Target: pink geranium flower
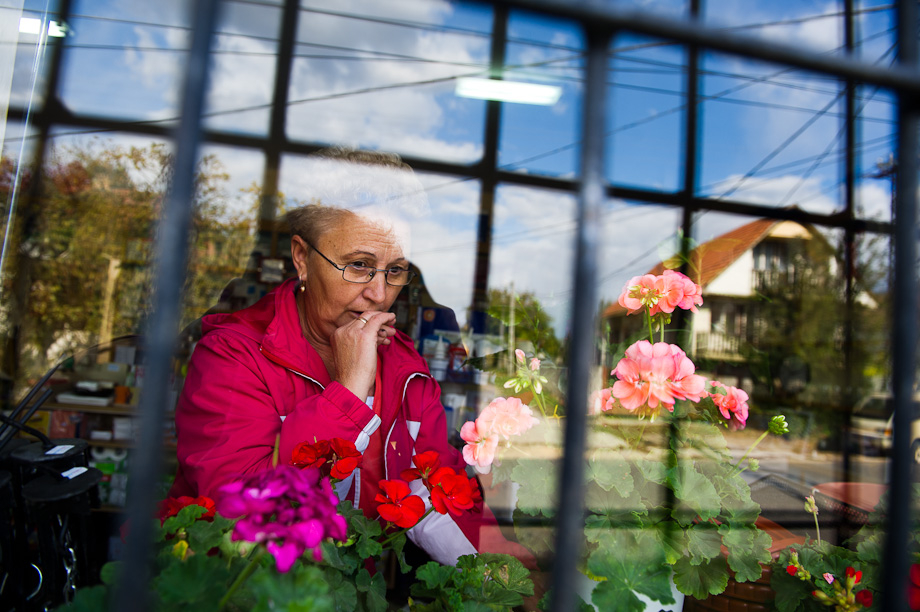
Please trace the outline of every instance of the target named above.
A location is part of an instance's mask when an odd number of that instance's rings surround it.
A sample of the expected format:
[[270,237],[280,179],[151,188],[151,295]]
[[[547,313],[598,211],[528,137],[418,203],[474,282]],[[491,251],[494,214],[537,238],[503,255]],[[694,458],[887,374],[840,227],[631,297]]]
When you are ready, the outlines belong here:
[[647,307],[654,307],[658,301],[658,290],[656,286],[657,276],[650,274],[645,274],[647,275],[634,277],[628,281],[624,287],[618,300],[619,304],[628,310],[628,314],[632,314],[641,310]]
[[476,421],[478,430],[487,436],[494,434],[500,435],[507,440],[526,431],[538,423],[531,410],[528,406],[523,404],[519,398],[513,397],[508,398],[498,397],[491,402],[482,412]]
[[462,451],[463,457],[467,464],[483,468],[487,468],[493,463],[499,440],[499,435],[480,431],[477,422],[469,421],[461,427],[460,436],[466,443]]
[[735,387],[727,385],[717,381],[711,381],[712,388],[721,388],[725,390],[725,394],[719,393],[709,393],[710,396],[724,418],[729,420],[729,427],[734,430],[742,429],[746,426],[746,422],[749,412],[749,408],[746,402],[749,398],[748,394],[744,391]]
[[535,358],[532,358],[529,365],[531,370],[531,371],[535,371],[539,370],[539,369],[541,362],[538,358],[534,357]]
[[704,378],[695,374],[695,366],[682,350],[677,346],[661,342],[653,344],[643,340],[632,345],[626,351],[626,356],[620,361],[612,372],[618,379],[612,389],[612,393],[627,410],[635,410],[645,405],[654,412],[662,404],[672,412],[676,400],[688,399],[698,401],[706,395]]
[[588,414],[593,415],[597,415],[602,412],[611,410],[615,406],[615,402],[612,396],[612,388],[606,388],[593,392],[589,399]]
[[684,274],[674,270],[665,270],[661,275],[657,276],[649,274],[639,277],[634,277],[627,282],[619,298],[618,303],[628,310],[628,314],[632,314],[645,308],[649,308],[649,314],[653,316],[661,312],[670,314],[677,308],[698,312],[696,306],[702,304],[702,289]]

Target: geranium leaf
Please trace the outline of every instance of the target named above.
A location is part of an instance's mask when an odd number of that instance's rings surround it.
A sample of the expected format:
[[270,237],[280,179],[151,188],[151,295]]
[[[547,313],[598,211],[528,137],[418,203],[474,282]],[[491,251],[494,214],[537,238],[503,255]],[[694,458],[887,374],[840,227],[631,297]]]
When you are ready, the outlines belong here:
[[374,576],[370,576],[369,572],[365,569],[361,569],[356,578],[356,584],[359,591],[365,594],[366,609],[372,612],[385,612],[387,608],[386,595],[386,584],[382,574],[378,572]]
[[[687,535],[685,530],[678,528],[676,524],[671,521],[661,521],[642,531],[642,540],[647,538],[648,544],[646,550],[656,550],[662,553],[667,564],[672,565],[685,554],[687,547]],[[639,543],[643,548],[647,544],[643,541]]]
[[72,601],[67,605],[56,609],[62,612],[95,612],[108,609],[108,589],[102,585],[95,585],[97,586],[82,587],[77,590]]
[[771,587],[775,594],[774,605],[778,612],[795,612],[801,609],[800,606],[805,599],[810,599],[810,593],[812,589],[811,584],[789,575],[784,569],[781,571],[773,571],[771,578]]
[[733,525],[724,525],[719,529],[724,544],[728,550],[728,565],[735,573],[736,582],[746,582],[758,580],[762,574],[762,564],[770,564],[771,558],[769,549],[772,543],[771,537],[765,532],[753,527],[749,527]]
[[354,547],[337,546],[332,542],[327,540],[321,543],[323,561],[332,567],[343,571],[348,574],[354,573],[360,564],[361,559],[354,551]]
[[354,612],[357,607],[357,593],[355,585],[351,580],[346,580],[341,571],[331,568],[326,568],[324,574],[326,581],[330,588],[330,595],[332,596],[336,612]]
[[193,605],[197,611],[216,610],[218,602],[226,590],[230,574],[225,561],[217,557],[209,557],[203,553],[191,556],[184,562],[177,562],[170,565],[151,582],[161,599],[167,606],[174,604]]
[[619,582],[607,581],[596,584],[590,598],[596,609],[608,612],[645,612],[646,604],[638,598],[634,591]]
[[673,514],[681,524],[686,524],[696,516],[705,521],[718,516],[721,511],[721,499],[711,482],[696,470],[694,465],[690,462],[682,462],[676,472],[676,476],[674,480],[674,491],[678,501],[678,507],[674,509]]
[[694,565],[698,565],[721,554],[722,538],[717,530],[717,527],[711,523],[705,522],[701,523],[692,524],[686,531],[688,543],[688,550],[691,555],[690,563]]
[[704,599],[711,594],[717,594],[723,592],[727,586],[729,577],[725,561],[718,557],[697,565],[692,565],[689,558],[682,558],[674,566],[674,581],[679,591],[698,599]]
[[269,612],[273,610],[286,610],[290,612],[312,610],[321,610],[331,612],[335,609],[334,599],[330,593],[330,588],[323,570],[314,565],[295,564],[289,572],[283,574],[273,571],[258,572],[250,578],[248,585],[257,601],[252,608],[253,612]]
[[656,460],[638,460],[634,463],[639,470],[644,480],[660,484],[664,484],[667,478],[667,468],[664,462]]
[[541,512],[546,516],[551,518],[555,514],[557,487],[557,470],[554,462],[547,460],[538,459],[518,463],[512,471],[512,480],[522,485],[518,491],[517,508],[527,514],[535,516]]
[[532,527],[526,525],[522,526],[519,521],[515,521],[514,530],[517,541],[531,551],[538,557],[546,557],[554,550],[555,542],[554,530],[549,527]]
[[432,561],[427,563],[416,570],[416,578],[424,583],[427,588],[432,589],[441,589],[447,586],[452,580],[457,571],[454,567],[444,566]]
[[214,521],[198,521],[187,528],[187,536],[191,549],[197,553],[206,553],[213,548],[219,547],[222,542],[225,533],[233,529],[234,522],[215,514]]
[[115,561],[104,564],[101,568],[100,573],[100,578],[103,584],[111,586],[115,584],[123,567],[123,562],[118,561]]
[[163,523],[160,532],[161,539],[165,539],[165,536],[176,533],[180,529],[186,528],[192,525],[201,516],[207,512],[206,508],[196,505],[191,505],[183,508],[179,511],[177,515],[167,518]]
[[605,458],[601,460],[593,461],[588,463],[587,478],[596,483],[606,491],[616,490],[622,498],[627,498],[634,490],[634,483],[629,462],[613,458]]

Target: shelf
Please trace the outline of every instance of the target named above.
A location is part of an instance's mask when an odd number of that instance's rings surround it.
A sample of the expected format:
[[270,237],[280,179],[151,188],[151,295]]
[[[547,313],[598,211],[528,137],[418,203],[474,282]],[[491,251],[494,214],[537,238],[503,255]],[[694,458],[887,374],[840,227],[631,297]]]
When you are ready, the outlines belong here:
[[[86,439],[89,445],[102,448],[127,449],[135,448],[136,444],[134,441],[128,440],[102,440]],[[176,449],[176,442],[164,442],[163,447],[167,449],[174,450]]]
[[[62,411],[79,412],[91,414],[97,414],[117,416],[138,416],[138,409],[136,406],[123,404],[114,404],[107,406],[100,406],[76,404],[65,404],[53,402],[47,402],[39,409],[43,411],[54,411],[58,410]],[[174,418],[174,411],[170,411],[166,413],[166,418]]]

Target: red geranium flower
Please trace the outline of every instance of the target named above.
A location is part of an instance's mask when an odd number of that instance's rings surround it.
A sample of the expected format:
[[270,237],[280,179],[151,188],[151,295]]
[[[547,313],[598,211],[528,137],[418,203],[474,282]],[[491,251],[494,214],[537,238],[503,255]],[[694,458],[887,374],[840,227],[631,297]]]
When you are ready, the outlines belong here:
[[331,440],[332,458],[332,465],[330,471],[331,476],[339,480],[343,480],[352,474],[355,469],[360,466],[363,458],[362,454],[358,451],[353,443],[340,438],[335,438]]
[[312,444],[304,442],[297,445],[292,452],[292,457],[291,464],[302,469],[311,468],[321,468],[328,461],[330,453],[330,445],[328,440],[322,440]]
[[353,443],[340,438],[334,438],[330,440],[321,440],[312,444],[304,442],[296,446],[292,452],[291,464],[301,469],[314,468],[319,469],[322,476],[329,476],[338,480],[344,480],[361,464],[362,456]]
[[177,498],[167,498],[159,503],[158,517],[163,524],[166,519],[177,515],[184,508],[191,505],[197,505],[206,509],[206,513],[199,517],[199,520],[213,521],[215,514],[215,502],[210,498],[203,496],[193,498],[189,496],[181,496]]
[[425,512],[425,503],[418,495],[411,495],[411,490],[406,482],[399,480],[383,481],[378,482],[383,493],[376,494],[375,501],[381,502],[377,509],[383,519],[402,528],[410,528],[416,525]]
[[798,571],[796,567],[794,565],[790,564],[791,565],[788,565],[786,569],[787,573],[791,576],[796,576],[796,575]]
[[430,478],[431,486],[431,501],[436,511],[443,515],[449,513],[459,516],[465,510],[472,508],[474,504],[474,495],[473,490],[479,488],[472,485],[470,479],[463,474],[457,474],[451,467],[441,467]]
[[909,573],[908,596],[909,605],[912,610],[920,610],[920,563],[916,563],[911,566]]
[[863,606],[866,607],[871,607],[873,600],[873,596],[871,590],[865,589],[860,591],[855,594],[855,600]]
[[861,580],[862,575],[862,571],[857,571],[852,566],[848,566],[845,572],[848,579],[852,578],[852,584],[858,584]]
[[421,478],[427,487],[431,488],[429,480],[431,476],[440,466],[440,455],[435,451],[427,451],[413,456],[413,462],[416,467],[405,470],[403,470],[399,477],[408,482]]

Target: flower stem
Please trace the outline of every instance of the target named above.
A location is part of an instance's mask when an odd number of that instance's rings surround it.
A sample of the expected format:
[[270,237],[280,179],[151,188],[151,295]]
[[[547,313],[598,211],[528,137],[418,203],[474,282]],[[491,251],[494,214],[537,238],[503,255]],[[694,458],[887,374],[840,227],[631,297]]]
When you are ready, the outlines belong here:
[[648,325],[649,331],[649,338],[650,342],[654,344],[654,334],[652,326],[652,321],[649,307],[647,308],[645,310],[645,317]]
[[820,529],[817,514],[817,510],[815,513],[813,513],[816,528],[817,538],[819,546],[821,542]]
[[[391,534],[387,537],[379,542],[381,546],[385,547],[400,535],[406,533],[411,527],[409,528],[403,528]],[[416,525],[420,523],[423,520],[434,510],[434,506],[430,506],[426,511],[419,519]]]
[[745,453],[734,466],[733,475],[739,474],[744,469],[739,467],[754,449],[768,434],[769,430],[763,432],[753,444],[749,447]]
[[264,552],[264,548],[260,547],[258,553],[251,559],[249,563],[240,573],[231,585],[225,594],[221,599],[218,606],[218,611],[223,609],[233,595],[239,588],[255,571],[258,567],[258,563],[261,557]]

